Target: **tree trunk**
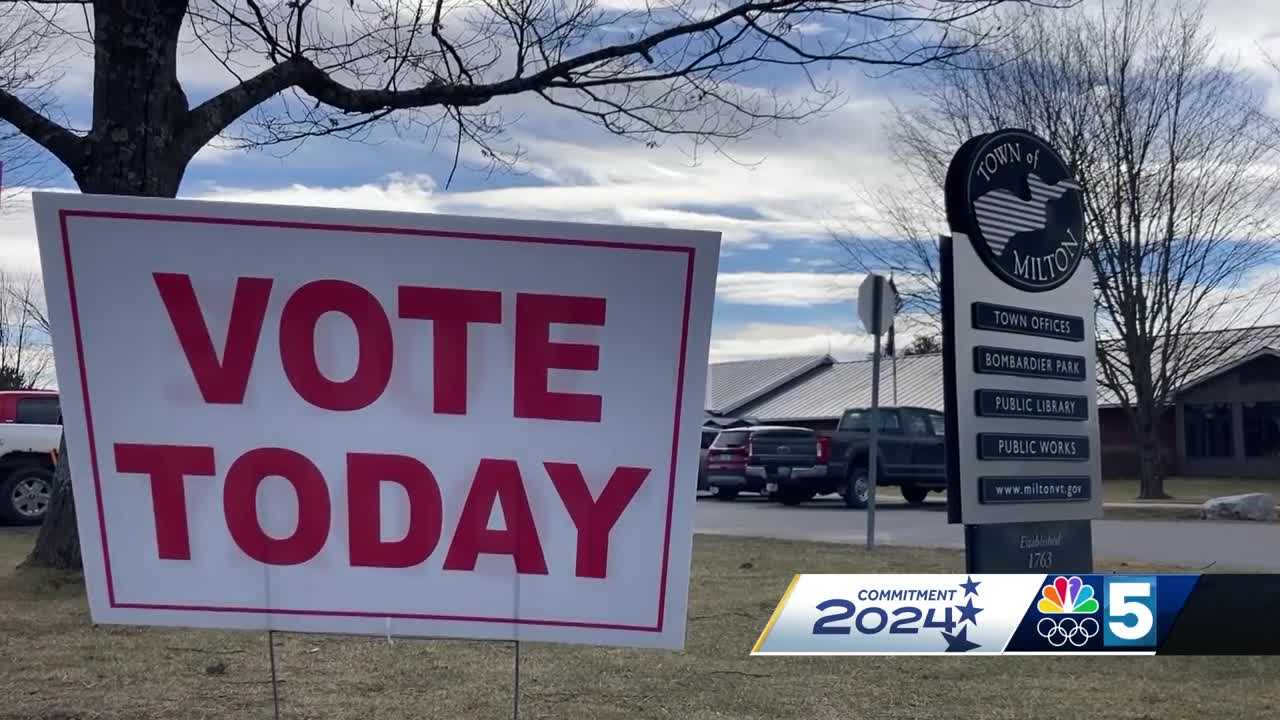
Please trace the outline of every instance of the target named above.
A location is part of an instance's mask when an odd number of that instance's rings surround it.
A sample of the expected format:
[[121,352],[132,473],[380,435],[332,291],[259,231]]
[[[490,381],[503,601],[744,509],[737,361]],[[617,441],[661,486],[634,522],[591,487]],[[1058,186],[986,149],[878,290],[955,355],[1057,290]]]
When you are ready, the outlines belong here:
[[1138,414],[1139,472],[1139,499],[1166,499],[1171,497],[1165,493],[1163,486],[1164,479],[1161,458],[1162,442],[1161,444],[1159,418],[1153,413],[1140,410]]
[[83,160],[72,169],[79,188],[86,193],[140,195],[174,197],[189,159],[177,150],[176,136],[183,129],[188,102],[176,75],[178,42],[187,3],[168,0],[117,0],[94,2],[95,55],[93,121]]
[[[93,124],[84,144],[84,156],[70,167],[80,189],[84,193],[175,197],[190,157],[188,150],[181,148],[175,138],[186,122],[187,100],[176,76],[178,40],[187,4],[170,0],[102,0],[94,3],[95,58]],[[34,548],[26,562],[33,566],[80,569],[81,553],[64,435],[58,460],[50,506]]]
[[49,508],[35,545],[25,564],[32,566],[66,569],[81,569],[82,562],[74,500],[71,490],[70,475],[64,436],[61,445],[53,481],[54,485]]

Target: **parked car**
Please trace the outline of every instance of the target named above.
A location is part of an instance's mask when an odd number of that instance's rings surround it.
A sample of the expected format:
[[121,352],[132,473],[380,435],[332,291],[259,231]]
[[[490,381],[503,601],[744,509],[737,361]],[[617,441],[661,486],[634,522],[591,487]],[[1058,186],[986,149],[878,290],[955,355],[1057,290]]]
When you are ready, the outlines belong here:
[[[923,503],[929,493],[946,490],[945,455],[945,427],[943,414],[932,409],[911,407],[879,408],[880,419],[876,485],[881,486],[898,486],[907,502],[914,505]],[[845,411],[832,437],[827,477],[814,485],[819,492],[840,492],[849,507],[862,508],[866,506],[871,492],[868,463],[870,408],[858,408]]]
[[48,509],[51,496],[55,454],[61,438],[61,416],[57,392],[47,391],[0,391],[0,522],[23,524],[37,524],[42,521]]
[[819,442],[815,431],[806,428],[778,426],[753,426],[746,428],[721,431],[709,448],[707,462],[708,483],[714,496],[722,500],[732,500],[741,492],[772,493],[771,488],[777,489],[779,480],[784,478],[826,475],[826,467],[820,464],[818,454]]
[[710,447],[719,433],[719,429],[703,427],[701,434],[701,445],[699,466],[696,489],[698,491],[709,491],[710,487],[708,483],[707,464],[707,459]]

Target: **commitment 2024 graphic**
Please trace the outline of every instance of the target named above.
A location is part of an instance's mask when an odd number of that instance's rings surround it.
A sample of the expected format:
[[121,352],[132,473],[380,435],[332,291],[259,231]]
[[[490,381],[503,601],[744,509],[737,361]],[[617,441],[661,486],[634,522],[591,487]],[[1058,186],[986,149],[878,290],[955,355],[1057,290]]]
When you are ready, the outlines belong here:
[[[1270,654],[1280,652],[1280,634],[1251,627],[1252,620],[1280,610],[1280,575],[1048,575],[795,575],[753,649],[753,654],[929,654],[936,653],[1011,654],[1126,653],[1131,654],[1210,653]],[[1217,611],[1226,605],[1235,607],[1231,617]]]

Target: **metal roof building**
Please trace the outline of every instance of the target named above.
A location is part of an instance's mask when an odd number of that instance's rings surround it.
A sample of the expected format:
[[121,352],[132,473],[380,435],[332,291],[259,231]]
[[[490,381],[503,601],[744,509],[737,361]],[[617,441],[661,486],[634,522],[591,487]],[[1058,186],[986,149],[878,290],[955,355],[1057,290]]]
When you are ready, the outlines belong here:
[[[869,406],[871,401],[872,361],[866,360],[827,364],[806,375],[803,380],[783,387],[741,407],[737,413],[771,421],[812,421],[839,418],[847,408]],[[943,361],[940,354],[901,357],[897,362],[898,405],[931,408],[942,412],[944,405]],[[885,405],[893,405],[892,359],[884,359],[881,364],[880,402]]]
[[[715,415],[748,416],[770,421],[822,420],[840,417],[844,409],[870,405],[871,360],[837,362],[825,355],[740,361],[714,364],[709,367],[712,391],[707,411]],[[1201,354],[1212,358],[1188,373],[1177,392],[1183,392],[1266,354],[1280,356],[1280,325],[1202,333],[1187,336],[1189,342],[1204,343],[1213,350]],[[898,405],[944,410],[943,362],[940,354],[905,356],[898,359]],[[882,360],[882,404],[893,405],[892,359]],[[1116,393],[1098,384],[1099,408],[1120,407]]]
[[[1280,326],[1263,326],[1250,328],[1237,328],[1218,331],[1194,333],[1182,336],[1192,347],[1201,346],[1185,354],[1197,356],[1201,361],[1197,367],[1188,369],[1176,392],[1182,392],[1231,370],[1261,355],[1270,354],[1280,354]],[[1100,407],[1120,407],[1119,398],[1112,390],[1098,385],[1098,402]]]
[[[1185,371],[1171,397],[1159,431],[1167,457],[1163,458],[1167,472],[1201,475],[1239,475],[1280,476],[1280,325],[1189,334],[1179,342],[1204,343],[1196,367]],[[708,423],[721,426],[730,421],[797,424],[824,431],[832,429],[846,408],[870,406],[872,361],[836,362],[826,355],[755,360],[716,364],[709,367]],[[892,358],[881,362],[881,404],[944,410],[945,383],[941,354],[900,357],[897,361],[897,402],[894,398]],[[1099,384],[1098,401],[1104,475],[1131,475],[1136,471],[1137,439],[1116,395]]]
[[708,371],[709,398],[705,410],[716,415],[743,415],[742,407],[786,383],[801,377],[818,367],[831,364],[835,361],[829,355],[789,357],[710,364]]

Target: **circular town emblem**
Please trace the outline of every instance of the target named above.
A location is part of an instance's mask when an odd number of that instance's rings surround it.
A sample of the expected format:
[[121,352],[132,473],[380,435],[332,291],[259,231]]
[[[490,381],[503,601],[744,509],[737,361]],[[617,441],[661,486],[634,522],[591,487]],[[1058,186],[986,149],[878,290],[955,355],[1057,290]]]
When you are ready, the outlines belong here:
[[949,166],[945,189],[948,221],[953,231],[966,233],[986,267],[1011,286],[1029,292],[1049,291],[1063,284],[1073,275],[1083,255],[1084,219],[1081,189],[1063,160],[1045,141],[1027,131],[1007,129],[976,137],[962,145]]

